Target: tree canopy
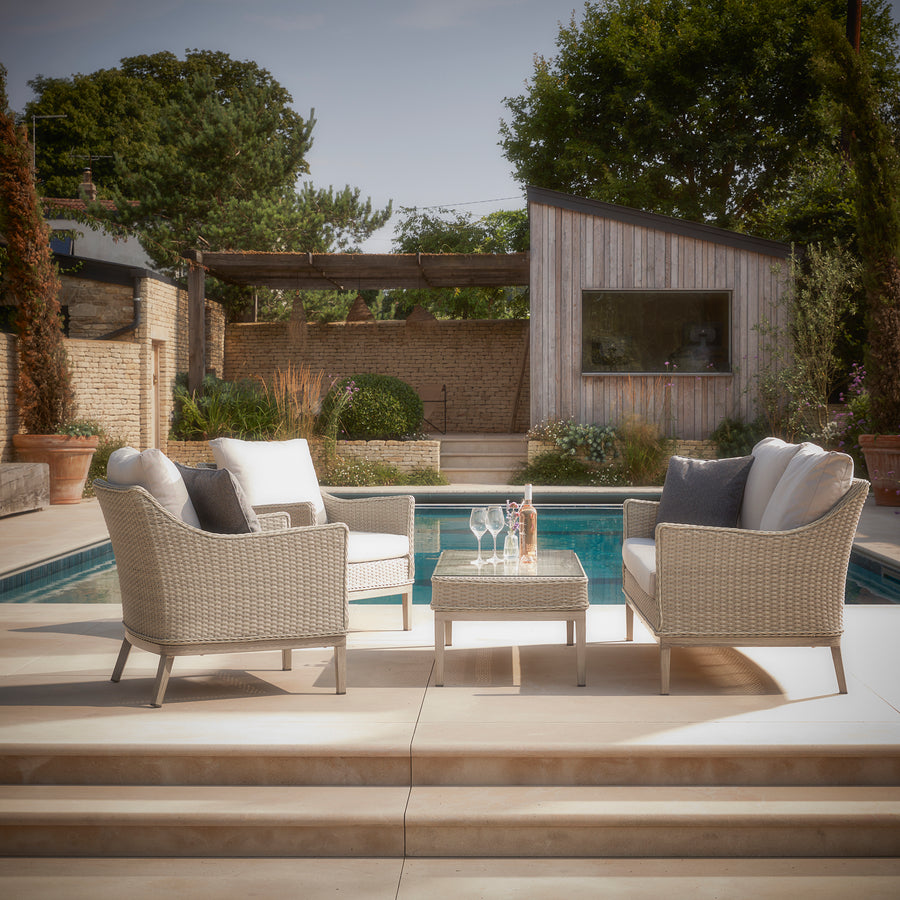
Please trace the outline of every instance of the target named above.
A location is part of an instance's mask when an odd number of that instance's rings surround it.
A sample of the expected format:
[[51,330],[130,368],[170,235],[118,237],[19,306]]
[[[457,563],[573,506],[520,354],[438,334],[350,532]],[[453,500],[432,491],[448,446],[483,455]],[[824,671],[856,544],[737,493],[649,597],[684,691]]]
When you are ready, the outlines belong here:
[[[412,207],[402,207],[400,219],[395,228],[393,250],[399,253],[485,253],[504,254],[525,251],[529,246],[529,224],[526,210],[497,211],[476,219],[469,214],[443,208],[422,210]],[[404,290],[401,307],[410,310],[417,303],[439,317],[464,319],[469,318],[528,318],[528,297],[527,288],[473,288]],[[402,293],[391,292],[392,299]]]
[[[822,8],[840,23],[846,15],[846,0],[606,0],[585,5],[583,20],[560,28],[555,58],[536,57],[526,94],[504,100],[510,118],[501,124],[501,146],[520,182],[738,230],[755,221],[766,221],[771,235],[786,238],[785,223],[796,219],[819,228],[820,203],[834,200],[833,160],[826,151],[825,170],[819,153],[834,147],[835,122],[823,113],[823,90],[812,63],[817,48],[810,32],[811,17]],[[872,80],[882,99],[884,117],[892,122],[900,105],[897,35],[886,0],[863,4],[862,41]],[[846,194],[838,190],[847,215]],[[771,206],[779,197],[782,209]],[[802,208],[813,201],[815,210]]]
[[[37,95],[23,115],[63,115],[67,118],[41,120],[36,156],[44,196],[74,197],[85,165],[91,164],[100,199],[112,200],[116,209],[89,203],[87,219],[135,232],[147,253],[164,271],[175,271],[185,250],[195,248],[326,252],[351,249],[387,222],[392,209],[374,210],[357,188],[325,189],[297,180],[309,174],[307,155],[313,142],[314,112],[306,120],[291,108],[292,96],[264,69],[249,61],[238,61],[221,52],[191,50],[182,61],[168,52],[122,59],[119,67],[67,78],[38,77],[29,83]],[[219,290],[219,294],[236,312],[246,301],[246,294]]]

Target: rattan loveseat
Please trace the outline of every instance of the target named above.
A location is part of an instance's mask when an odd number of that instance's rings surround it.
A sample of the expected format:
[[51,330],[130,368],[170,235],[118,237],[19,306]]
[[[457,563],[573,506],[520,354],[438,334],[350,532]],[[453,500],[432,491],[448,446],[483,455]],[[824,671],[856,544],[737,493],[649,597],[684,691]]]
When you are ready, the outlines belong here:
[[261,518],[262,532],[225,535],[206,531],[182,521],[142,487],[97,480],[93,484],[109,530],[121,591],[125,635],[111,680],[119,682],[132,645],[161,656],[151,705],[161,707],[175,656],[270,650],[282,650],[282,669],[290,670],[292,648],[334,646],[336,693],[346,691],[346,635],[349,624],[347,577],[348,528],[342,524],[290,529],[287,515]]
[[[868,482],[852,478],[852,462],[845,493],[827,510],[808,523],[784,530],[763,530],[759,527],[718,527],[667,522],[656,524],[660,502],[630,499],[624,503],[623,589],[626,601],[626,640],[633,640],[633,618],[636,613],[660,646],[660,693],[669,693],[671,648],[691,646],[830,646],[839,690],[847,691],[840,650],[847,568],[858,521],[868,490]],[[773,479],[771,496],[779,497],[779,480]],[[643,570],[634,553],[644,553]]]

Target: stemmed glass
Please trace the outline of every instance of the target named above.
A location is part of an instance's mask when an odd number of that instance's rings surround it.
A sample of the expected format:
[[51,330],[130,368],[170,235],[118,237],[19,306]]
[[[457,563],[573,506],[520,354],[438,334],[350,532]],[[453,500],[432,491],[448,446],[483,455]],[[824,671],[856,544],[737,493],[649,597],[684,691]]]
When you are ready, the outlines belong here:
[[487,510],[483,507],[474,507],[470,513],[469,528],[478,539],[478,555],[476,559],[471,561],[472,565],[482,566],[485,562],[481,554],[481,538],[487,530]]
[[493,538],[493,554],[487,561],[494,564],[501,562],[501,558],[497,555],[497,536],[503,528],[505,523],[505,518],[503,509],[499,506],[490,506],[487,511],[486,525]]

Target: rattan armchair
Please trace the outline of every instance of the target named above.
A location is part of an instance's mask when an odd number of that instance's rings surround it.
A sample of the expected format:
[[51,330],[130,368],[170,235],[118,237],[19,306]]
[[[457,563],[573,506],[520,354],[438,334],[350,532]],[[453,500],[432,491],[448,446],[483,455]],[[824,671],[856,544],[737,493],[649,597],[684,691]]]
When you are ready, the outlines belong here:
[[626,640],[633,640],[633,618],[636,613],[660,645],[661,694],[669,693],[671,648],[689,646],[830,646],[840,693],[847,691],[840,650],[847,568],[860,513],[868,491],[868,482],[855,478],[848,492],[827,513],[811,523],[788,531],[763,531],[665,523],[655,526],[658,502],[629,499],[624,504],[624,538],[655,538],[656,568],[654,595],[643,589],[627,566],[623,564],[623,586],[626,602]]
[[292,648],[333,646],[337,694],[346,691],[346,635],[349,623],[348,603],[347,526],[340,524],[291,529],[286,515],[264,519],[262,533],[222,534],[207,532],[183,523],[141,487],[114,485],[100,479],[93,483],[111,538],[121,590],[125,635],[111,680],[118,683],[133,645],[161,656],[151,705],[161,707],[175,656],[281,649],[283,670],[290,670]]

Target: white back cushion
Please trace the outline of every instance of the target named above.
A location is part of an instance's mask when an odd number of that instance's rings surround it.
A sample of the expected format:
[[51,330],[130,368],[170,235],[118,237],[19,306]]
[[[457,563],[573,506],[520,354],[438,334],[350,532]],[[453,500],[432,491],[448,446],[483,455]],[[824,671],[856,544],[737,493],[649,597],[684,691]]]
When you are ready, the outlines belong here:
[[175,464],[158,449],[151,448],[141,452],[129,446],[112,451],[107,466],[107,481],[117,484],[133,484],[142,486],[164,507],[187,524],[200,528],[200,523],[184,482]]
[[251,506],[256,506],[309,501],[313,503],[318,524],[326,523],[325,508],[307,441],[303,439],[283,441],[249,441],[227,438],[218,438],[208,441],[217,465],[230,471],[235,476]]
[[853,476],[853,461],[847,454],[826,451],[814,444],[806,442],[801,444],[785,470],[763,515],[759,530],[770,531],[788,530],[808,524],[826,513],[850,488]]
[[744,492],[740,518],[741,527],[759,531],[765,510],[771,499],[778,483],[790,462],[800,448],[800,444],[790,444],[778,438],[768,437],[757,443],[752,450],[754,461],[748,476]]

